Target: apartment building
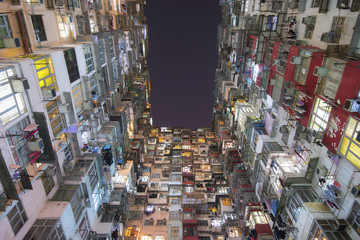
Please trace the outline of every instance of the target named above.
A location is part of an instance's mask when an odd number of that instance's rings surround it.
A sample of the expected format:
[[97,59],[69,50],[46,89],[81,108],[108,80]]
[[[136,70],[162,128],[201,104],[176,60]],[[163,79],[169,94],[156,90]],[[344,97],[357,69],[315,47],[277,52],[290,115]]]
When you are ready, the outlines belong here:
[[[149,80],[145,58],[147,51],[147,28],[143,11],[145,1],[6,1],[0,1],[1,15],[0,59],[1,85],[1,141],[1,239],[107,239],[122,235],[129,208],[129,194],[135,191],[137,166],[140,152],[131,145],[139,126],[146,129],[146,122],[150,120],[148,100],[150,93]],[[145,122],[138,125],[140,118]]]
[[357,32],[359,21],[358,1],[236,1],[219,1],[222,8],[222,22],[219,26],[218,35],[219,62],[215,78],[215,92],[216,102],[214,106],[213,129],[224,145],[228,144],[227,137],[236,147],[222,156],[227,163],[230,192],[230,198],[233,202],[234,210],[239,219],[239,226],[246,239],[358,239],[360,234],[356,217],[359,213],[359,200],[357,191],[360,178],[358,173],[359,163],[358,151],[360,87],[357,75],[359,71],[359,37]]

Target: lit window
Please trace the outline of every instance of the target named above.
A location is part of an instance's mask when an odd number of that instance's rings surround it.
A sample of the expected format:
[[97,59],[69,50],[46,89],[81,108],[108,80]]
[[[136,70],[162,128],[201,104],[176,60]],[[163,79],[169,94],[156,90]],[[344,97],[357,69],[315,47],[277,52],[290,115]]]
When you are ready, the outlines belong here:
[[227,197],[226,199],[222,199],[222,204],[225,206],[231,206],[231,203],[229,199]]
[[138,233],[138,228],[136,227],[129,227],[126,229],[125,236],[128,237],[136,237]]
[[341,155],[345,157],[358,168],[360,169],[360,122],[351,117],[349,117],[346,129],[345,128],[345,133],[342,138],[339,151]]
[[0,70],[0,120],[3,125],[18,117],[27,111],[26,109],[23,97],[21,93],[14,93],[10,85],[10,80],[15,76],[13,68],[4,68]]
[[79,114],[83,109],[83,101],[82,92],[81,83],[80,83],[73,87],[72,92],[73,97],[74,101],[75,108],[76,110],[76,114]]
[[310,129],[314,130],[319,133],[317,134],[317,138],[321,138],[324,131],[325,131],[328,121],[331,110],[331,106],[328,103],[317,97],[316,96],[315,103],[313,109],[309,126],[309,130]]
[[222,220],[218,219],[215,219],[211,220],[211,225],[214,227],[218,227],[222,225]]
[[45,88],[49,90],[54,89],[57,91],[57,87],[52,60],[51,57],[46,57],[48,56],[43,57],[41,56],[36,59],[34,59],[34,62],[39,82],[39,84],[41,88]]
[[155,240],[165,240],[165,236],[155,236]]

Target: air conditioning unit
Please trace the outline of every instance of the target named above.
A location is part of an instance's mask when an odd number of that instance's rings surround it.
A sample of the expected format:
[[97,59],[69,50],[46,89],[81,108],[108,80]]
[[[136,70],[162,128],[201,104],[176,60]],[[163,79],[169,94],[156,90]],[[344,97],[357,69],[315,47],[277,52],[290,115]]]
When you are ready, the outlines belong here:
[[71,112],[71,105],[68,103],[63,103],[65,104],[60,104],[58,107],[60,113],[67,113]]
[[269,85],[271,86],[275,86],[277,81],[276,79],[270,79]]
[[295,135],[298,140],[305,139],[306,139],[307,135],[305,132],[298,131],[298,133],[297,131]]
[[344,106],[344,109],[350,112],[359,112],[360,108],[360,100],[358,99],[346,99]]
[[294,96],[295,94],[295,88],[289,87],[285,87],[285,92],[284,93],[285,95]]
[[41,151],[44,147],[43,140],[41,138],[37,138],[34,140],[30,140],[26,142],[27,149],[32,152]]
[[54,99],[52,98],[56,97],[56,90],[54,89],[48,90],[50,89],[42,89],[42,94],[44,99]]
[[92,102],[90,101],[84,101],[83,104],[84,109],[87,110],[91,110],[92,108]]
[[278,66],[280,65],[281,61],[280,59],[274,59],[273,61],[273,65]]
[[291,64],[293,64],[297,65],[301,64],[302,60],[302,57],[300,56],[293,56],[291,59]]
[[0,40],[2,43],[1,45],[5,48],[16,48],[21,46],[20,43],[19,39],[17,38],[1,38]]
[[17,79],[12,79],[11,82],[12,87],[14,92],[21,93],[19,92],[24,92],[24,91],[29,89],[30,88],[27,79],[23,78],[15,78]]
[[354,185],[351,190],[351,193],[356,197],[360,197],[360,185]]
[[328,171],[328,169],[324,166],[323,166],[319,168],[316,168],[316,174],[320,176],[318,177],[325,177],[327,175]]
[[326,67],[322,67],[316,66],[314,69],[313,75],[320,77],[324,77],[326,76],[328,72],[328,68]]

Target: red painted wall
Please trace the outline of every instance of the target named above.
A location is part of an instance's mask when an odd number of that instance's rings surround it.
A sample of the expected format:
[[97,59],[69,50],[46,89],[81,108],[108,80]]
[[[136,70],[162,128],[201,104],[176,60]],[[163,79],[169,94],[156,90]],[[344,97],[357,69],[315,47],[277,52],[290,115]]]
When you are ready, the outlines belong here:
[[356,98],[358,93],[360,89],[360,61],[348,61],[345,67],[344,71],[335,99],[329,119],[327,127],[322,142],[332,153],[336,153],[338,149],[342,136],[344,132],[346,123],[349,116],[360,118],[360,113],[351,113],[347,111],[343,108],[345,103],[346,99],[352,99]]

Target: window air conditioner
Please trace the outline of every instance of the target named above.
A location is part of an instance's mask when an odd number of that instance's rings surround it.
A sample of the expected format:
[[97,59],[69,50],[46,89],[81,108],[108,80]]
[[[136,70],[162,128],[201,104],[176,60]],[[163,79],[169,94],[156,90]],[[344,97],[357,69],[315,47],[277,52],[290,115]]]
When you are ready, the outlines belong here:
[[5,48],[16,48],[21,46],[20,43],[19,38],[4,38],[0,39],[0,40],[2,43],[1,45]]
[[46,89],[42,89],[42,94],[44,99],[54,99],[52,98],[56,97],[56,93],[55,89],[50,89],[52,90]]
[[291,59],[291,64],[293,64],[297,65],[301,64],[302,60],[302,57],[300,56],[293,56]]
[[326,67],[322,67],[316,66],[314,69],[313,75],[320,77],[324,77],[326,76],[328,72],[328,68]]
[[11,80],[11,84],[14,92],[21,93],[19,92],[24,92],[24,91],[29,89],[29,85],[27,79],[23,78],[16,78]]
[[360,185],[354,185],[352,188],[351,193],[356,197],[360,197]]
[[58,107],[60,113],[67,113],[71,112],[71,105],[68,103],[63,103],[65,104],[60,104]]
[[360,100],[358,99],[346,99],[344,106],[344,109],[350,112],[359,112],[360,108]]
[[27,149],[32,152],[41,151],[44,147],[43,140],[40,138],[36,138],[35,140],[29,141],[26,142]]

